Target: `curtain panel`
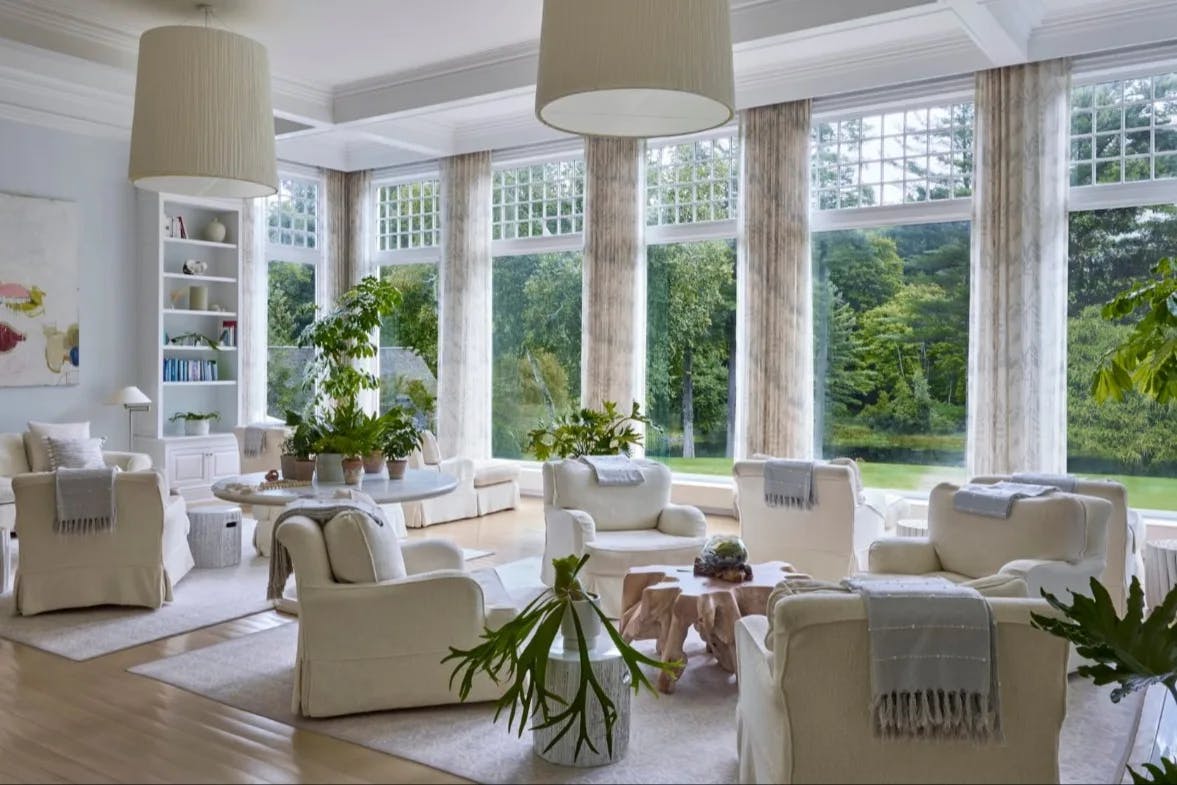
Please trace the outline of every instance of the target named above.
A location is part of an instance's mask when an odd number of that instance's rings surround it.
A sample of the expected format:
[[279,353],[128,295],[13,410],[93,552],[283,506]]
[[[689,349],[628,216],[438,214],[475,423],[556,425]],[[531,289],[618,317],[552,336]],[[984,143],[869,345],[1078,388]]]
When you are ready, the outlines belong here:
[[967,463],[970,475],[1033,471],[1056,473],[1066,471],[1066,363],[1068,136],[1069,61],[1057,60],[979,71],[976,77],[975,177],[972,213]]
[[811,108],[809,100],[803,100],[741,111],[741,191],[737,267],[737,312],[744,317],[737,322],[737,353],[736,457],[761,453],[801,459],[814,456],[814,379],[812,266],[809,231],[810,134]]
[[492,366],[491,257],[490,249],[491,233],[492,170],[489,150],[442,159],[441,170],[442,239],[439,278],[439,343],[437,416],[439,446],[443,455],[461,455],[475,459],[491,457],[491,380]]
[[634,138],[588,137],[585,142],[586,184],[585,189],[584,254],[582,293],[582,333],[581,398],[583,406],[599,407],[605,399],[617,402],[619,409],[628,410],[634,400],[645,405],[645,325],[646,258],[643,203],[643,141]]
[[327,222],[325,287],[322,291],[328,304],[333,305],[341,294],[370,272],[368,245],[370,171],[344,172],[324,169],[325,193],[324,204]]
[[268,266],[265,254],[266,241],[265,198],[243,200],[242,221],[240,234],[242,259],[241,298],[243,310],[239,317],[238,344],[241,366],[243,422],[250,423],[262,421],[267,413],[268,309]]

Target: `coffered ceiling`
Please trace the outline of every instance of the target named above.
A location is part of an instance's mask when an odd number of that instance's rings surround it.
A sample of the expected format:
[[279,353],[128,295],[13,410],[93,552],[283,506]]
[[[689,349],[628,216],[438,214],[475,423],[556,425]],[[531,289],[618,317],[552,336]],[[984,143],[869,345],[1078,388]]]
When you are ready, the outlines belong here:
[[[279,157],[288,161],[347,170],[384,167],[479,149],[511,147],[562,138],[533,118],[533,96],[542,0],[213,0],[212,24],[253,37],[265,44],[271,57]],[[1177,41],[1177,0],[731,0],[738,103],[741,107],[863,90],[1031,60]],[[204,24],[203,15],[191,0],[0,0],[0,117],[120,138],[129,135],[138,35],[146,29],[163,24]]]

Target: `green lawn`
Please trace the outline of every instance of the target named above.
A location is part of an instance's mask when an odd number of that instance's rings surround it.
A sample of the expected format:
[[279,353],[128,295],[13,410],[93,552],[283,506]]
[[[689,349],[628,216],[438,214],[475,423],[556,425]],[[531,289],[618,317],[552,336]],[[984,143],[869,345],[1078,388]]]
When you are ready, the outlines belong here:
[[[962,482],[966,479],[964,468],[892,463],[876,463],[863,461],[860,466],[864,484],[869,487],[893,490],[928,490],[941,481]],[[1127,489],[1130,506],[1138,509],[1177,510],[1177,478],[1124,475],[1093,475],[1084,476],[1105,477],[1122,482]],[[730,476],[732,463],[731,459],[714,457],[687,459],[672,457],[648,456],[667,464],[675,472],[705,475]]]

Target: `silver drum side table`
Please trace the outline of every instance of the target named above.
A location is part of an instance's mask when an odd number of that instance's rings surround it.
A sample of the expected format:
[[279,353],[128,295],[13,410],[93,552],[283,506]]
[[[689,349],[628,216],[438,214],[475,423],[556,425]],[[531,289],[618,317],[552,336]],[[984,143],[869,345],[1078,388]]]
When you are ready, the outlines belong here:
[[1150,608],[1158,606],[1177,583],[1177,540],[1171,539],[1149,542],[1144,544],[1144,570],[1146,601]]

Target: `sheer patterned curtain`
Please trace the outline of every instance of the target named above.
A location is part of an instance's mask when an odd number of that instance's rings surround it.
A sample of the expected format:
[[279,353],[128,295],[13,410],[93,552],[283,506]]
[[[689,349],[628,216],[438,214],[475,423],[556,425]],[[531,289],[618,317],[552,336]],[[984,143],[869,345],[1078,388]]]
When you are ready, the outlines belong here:
[[605,399],[617,402],[619,409],[628,410],[633,401],[645,402],[645,316],[646,267],[642,184],[643,142],[633,138],[587,137],[585,144],[586,171],[582,325],[582,366],[581,399],[584,406],[599,407]]
[[268,272],[265,251],[266,237],[265,198],[243,200],[240,237],[242,262],[241,289],[242,312],[239,317],[238,350],[240,354],[242,389],[242,423],[261,422],[267,415],[268,282]]
[[492,193],[491,152],[483,151],[443,159],[441,166],[442,239],[440,264],[438,394],[437,410],[439,447],[444,456],[460,455],[477,459],[491,456],[491,362],[492,354],[490,225]]
[[968,450],[968,469],[972,475],[1020,471],[1063,472],[1066,468],[1066,363],[1068,126],[1069,63],[1063,59],[982,71],[976,75],[976,161],[971,252]]
[[814,455],[814,368],[812,314],[812,268],[809,233],[810,101],[803,100],[741,111],[741,192],[737,270],[737,311],[744,318],[737,322],[737,357],[736,452],[739,457],[760,453],[802,459]]

